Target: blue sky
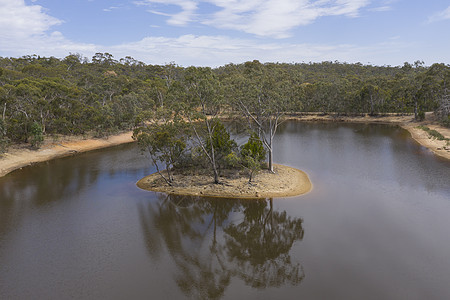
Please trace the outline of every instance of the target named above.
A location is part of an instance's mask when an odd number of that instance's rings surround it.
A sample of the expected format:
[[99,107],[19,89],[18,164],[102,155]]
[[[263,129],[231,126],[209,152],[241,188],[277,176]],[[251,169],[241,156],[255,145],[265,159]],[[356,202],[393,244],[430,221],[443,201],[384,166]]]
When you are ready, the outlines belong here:
[[428,66],[436,62],[450,63],[450,1],[446,0],[268,0],[131,0],[0,0],[0,56],[11,57],[35,54],[43,56],[65,57],[71,53],[77,53],[90,58],[97,52],[109,52],[117,59],[128,56],[149,64],[161,64],[173,62],[183,66],[217,66],[257,59],[263,62],[307,62],[334,61],[380,65],[401,65],[405,62],[424,61]]

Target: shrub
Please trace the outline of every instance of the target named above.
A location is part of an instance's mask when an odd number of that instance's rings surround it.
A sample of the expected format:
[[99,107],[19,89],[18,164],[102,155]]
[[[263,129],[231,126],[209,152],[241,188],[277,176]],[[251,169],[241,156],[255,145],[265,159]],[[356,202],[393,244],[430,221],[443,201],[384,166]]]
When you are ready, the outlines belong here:
[[256,133],[252,133],[247,143],[242,146],[240,153],[242,164],[249,172],[249,183],[251,183],[254,174],[258,172],[261,168],[262,161],[265,159],[266,153],[262,142]]
[[37,122],[33,122],[31,126],[30,133],[31,136],[30,137],[31,146],[34,148],[39,148],[42,143],[44,139],[43,135],[43,131],[41,125],[38,123]]
[[6,152],[9,144],[9,140],[6,135],[6,129],[4,125],[4,122],[1,118],[0,120],[0,154]]
[[430,127],[424,126],[418,126],[417,128],[421,129],[425,131],[432,137],[439,140],[448,140],[442,134],[435,130],[428,128]]
[[450,115],[448,115],[447,118],[442,119],[441,124],[445,127],[450,128]]
[[419,111],[417,115],[417,120],[419,121],[423,121],[425,118],[425,112],[423,111]]

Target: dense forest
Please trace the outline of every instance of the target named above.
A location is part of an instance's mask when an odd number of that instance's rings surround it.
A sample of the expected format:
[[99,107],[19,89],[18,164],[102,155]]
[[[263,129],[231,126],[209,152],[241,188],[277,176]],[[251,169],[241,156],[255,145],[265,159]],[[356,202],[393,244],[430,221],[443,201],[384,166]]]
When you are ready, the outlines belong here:
[[261,63],[257,61],[222,66],[214,69],[201,67],[180,67],[173,63],[164,65],[148,65],[129,57],[116,60],[110,53],[97,53],[91,60],[74,53],[62,59],[52,57],[26,56],[18,58],[0,58],[0,147],[3,152],[10,143],[30,142],[37,145],[45,135],[53,134],[76,135],[93,133],[97,136],[107,135],[122,130],[130,130],[151,119],[162,109],[173,112],[184,111],[189,108],[200,110],[203,105],[202,101],[191,101],[196,97],[201,100],[205,96],[214,103],[213,111],[203,111],[207,114],[223,115],[239,111],[256,122],[261,116],[256,110],[269,114],[276,119],[287,113],[317,112],[322,113],[379,115],[387,113],[414,114],[417,119],[423,118],[425,111],[435,111],[445,125],[449,127],[450,93],[450,66],[443,64],[424,66],[422,62],[406,63],[402,66],[378,66],[333,62],[311,63]]

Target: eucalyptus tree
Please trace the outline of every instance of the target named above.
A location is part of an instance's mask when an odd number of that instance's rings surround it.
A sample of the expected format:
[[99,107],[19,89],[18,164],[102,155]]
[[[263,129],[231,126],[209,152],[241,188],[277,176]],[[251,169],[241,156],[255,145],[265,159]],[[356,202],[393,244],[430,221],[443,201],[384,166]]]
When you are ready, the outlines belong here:
[[[133,139],[136,140],[142,151],[147,151],[154,166],[159,174],[169,186],[173,186],[173,169],[181,160],[185,151],[187,146],[186,144],[188,136],[186,129],[186,124],[182,119],[177,116],[173,117],[170,111],[159,109],[153,116],[151,123],[135,128],[133,132]],[[163,174],[163,171],[159,167],[159,163],[164,164],[167,176]]]
[[98,64],[106,66],[110,66],[114,65],[118,63],[118,61],[113,58],[115,57],[111,54],[106,52],[104,53],[97,52],[92,58],[92,63],[94,64]]
[[200,150],[205,156],[212,170],[215,184],[219,183],[219,155],[221,151],[220,146],[225,145],[229,146],[229,142],[225,141],[219,143],[219,138],[224,138],[217,131],[221,123],[218,118],[223,106],[223,100],[220,83],[210,67],[190,67],[185,70],[182,86],[183,85],[182,97],[184,97],[184,102],[183,115],[188,120],[193,132],[193,137]]
[[7,136],[6,128],[5,124],[4,119],[0,119],[0,154],[5,153],[8,148],[9,143],[9,139]]
[[368,112],[372,116],[379,112],[383,108],[385,97],[385,92],[383,88],[384,84],[383,83],[379,84],[375,80],[371,80],[366,82],[363,86],[360,91],[360,95],[363,105],[365,108],[363,112],[365,113]]
[[257,134],[253,132],[246,143],[241,146],[239,156],[237,156],[233,153],[227,157],[229,161],[230,161],[232,165],[240,167],[248,171],[249,178],[248,183],[252,185],[253,176],[261,170],[261,166],[266,157],[266,152],[263,144]]
[[286,72],[279,65],[264,65],[255,60],[254,62],[245,62],[243,71],[230,79],[228,86],[230,89],[229,95],[237,108],[242,112],[252,129],[257,132],[268,152],[268,168],[273,173],[273,140],[278,128],[282,121],[282,118],[292,103],[292,82]]
[[33,122],[31,126],[30,133],[30,138],[31,146],[34,148],[39,148],[42,143],[44,140],[43,131],[41,125],[37,122]]
[[431,83],[434,83],[434,94],[429,96],[436,100],[436,106],[435,111],[439,118],[444,121],[444,125],[450,126],[450,65],[440,64],[433,64],[426,73],[428,76],[433,78],[435,80],[431,80]]

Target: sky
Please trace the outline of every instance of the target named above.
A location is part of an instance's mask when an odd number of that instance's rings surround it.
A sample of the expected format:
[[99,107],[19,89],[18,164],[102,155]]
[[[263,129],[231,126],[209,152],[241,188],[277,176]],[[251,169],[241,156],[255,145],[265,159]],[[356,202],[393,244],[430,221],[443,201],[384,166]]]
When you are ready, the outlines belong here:
[[19,57],[26,55],[52,56],[63,58],[70,54],[79,54],[90,59],[97,52],[108,52],[118,59],[130,56],[147,64],[164,64],[173,62],[182,66],[206,66],[215,67],[231,63],[236,64],[257,59],[262,62],[282,62],[291,63],[331,61],[377,65],[401,65],[405,62],[423,61],[427,66],[436,63],[450,63],[450,0],[234,0],[37,0],[0,0],[0,57]]

